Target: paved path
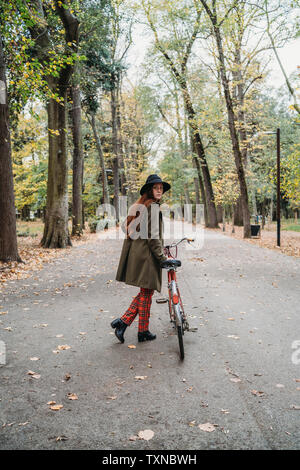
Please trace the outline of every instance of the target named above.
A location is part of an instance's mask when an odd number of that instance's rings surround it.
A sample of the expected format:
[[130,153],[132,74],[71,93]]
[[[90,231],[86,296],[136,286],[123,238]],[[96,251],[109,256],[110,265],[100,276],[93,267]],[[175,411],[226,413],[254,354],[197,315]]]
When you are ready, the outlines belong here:
[[[9,312],[0,316],[0,339],[6,343],[7,364],[0,366],[0,449],[300,449],[300,351],[292,348],[293,343],[300,340],[299,317],[299,260],[212,232],[205,232],[205,243],[203,249],[191,250],[181,248],[182,267],[178,269],[178,278],[191,326],[198,327],[197,332],[188,332],[184,337],[186,357],[182,363],[179,359],[177,339],[169,322],[166,304],[157,304],[154,300],[167,292],[154,293],[150,329],[158,335],[156,341],[138,344],[137,339],[137,322],[125,332],[126,343],[120,344],[112,333],[110,321],[123,313],[138,290],[114,280],[122,242],[118,240],[103,240],[73,248],[61,259],[56,259],[29,279],[9,282],[0,299],[1,311]],[[151,429],[155,434],[150,441],[129,439],[145,429]],[[215,425],[214,432],[205,432],[197,426],[206,423]],[[51,411],[49,401],[64,405],[59,411]],[[68,393],[78,395],[78,400],[69,400]],[[40,378],[28,375],[28,371],[34,371]],[[69,345],[70,349],[58,350],[61,345]],[[135,349],[127,348],[134,343]]]

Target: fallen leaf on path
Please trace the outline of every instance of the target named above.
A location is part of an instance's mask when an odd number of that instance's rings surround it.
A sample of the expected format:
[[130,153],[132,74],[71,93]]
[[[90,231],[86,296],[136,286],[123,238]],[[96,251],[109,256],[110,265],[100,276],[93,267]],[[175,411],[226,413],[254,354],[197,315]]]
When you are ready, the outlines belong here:
[[276,387],[279,388],[283,388],[286,387],[282,384],[276,384]]
[[63,405],[54,405],[49,407],[51,408],[49,409],[56,411],[57,411],[63,408]]
[[143,430],[145,431],[140,431],[138,434],[138,436],[140,439],[148,441],[149,440],[153,438],[154,434],[155,433],[151,430]]
[[228,318],[227,320],[231,321],[235,321],[236,320],[232,317]]
[[139,380],[143,380],[147,378],[147,376],[135,376],[135,379]]
[[69,439],[65,436],[59,436],[56,438],[56,442],[63,441],[65,441]]
[[131,349],[136,349],[136,346],[134,345],[128,345],[128,348]]
[[237,383],[241,382],[241,379],[237,378],[231,378],[230,381],[234,382],[232,383]]
[[57,403],[54,401],[50,401],[46,403],[48,404],[46,405],[53,405]]
[[205,423],[203,424],[199,424],[198,427],[203,431],[208,432],[212,432],[216,430],[214,429],[216,429],[214,425],[210,423]]
[[225,414],[229,414],[230,413],[229,410],[223,409],[221,409],[221,412]]
[[2,311],[4,312],[0,312],[0,315],[4,315],[8,313],[8,311]]
[[300,410],[300,406],[295,405],[291,405],[291,409],[298,410]]
[[68,345],[60,345],[56,348],[59,350],[66,350],[72,348]]
[[31,361],[36,361],[40,359],[41,358],[35,357],[30,358]]
[[63,334],[60,334],[56,335],[57,338],[59,338],[63,337]]
[[138,436],[130,436],[129,439],[131,441],[136,441],[138,438]]
[[113,400],[117,399],[117,396],[109,396],[106,398]]
[[68,393],[67,395],[69,400],[78,400],[78,396],[74,393]]
[[259,396],[260,397],[264,395],[264,392],[263,391],[251,390],[251,393],[256,396]]
[[195,419],[193,422],[192,420],[189,424],[190,428],[191,427],[195,426]]
[[234,335],[227,335],[228,338],[232,338],[236,340],[240,339],[239,338],[238,336]]

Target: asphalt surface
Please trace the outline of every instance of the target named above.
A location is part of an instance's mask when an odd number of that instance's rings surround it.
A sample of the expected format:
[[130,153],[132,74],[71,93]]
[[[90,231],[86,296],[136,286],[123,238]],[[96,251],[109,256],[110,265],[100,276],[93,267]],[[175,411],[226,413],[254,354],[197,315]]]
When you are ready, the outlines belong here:
[[[300,260],[210,231],[206,231],[204,247],[191,250],[181,246],[178,257],[183,261],[177,277],[190,325],[198,330],[184,334],[185,360],[180,362],[177,338],[169,321],[167,304],[157,304],[155,300],[167,294],[165,271],[163,291],[153,296],[150,330],[158,335],[156,341],[137,343],[137,321],[126,331],[124,345],[118,342],[110,326],[112,319],[122,315],[139,289],[114,281],[122,241],[109,239],[71,248],[61,259],[55,259],[29,279],[10,281],[0,295],[0,311],[8,311],[0,317],[0,340],[6,344],[6,365],[0,365],[0,449],[173,449],[300,449],[300,383],[299,276]],[[151,429],[155,435],[149,440],[136,439],[138,432]],[[198,427],[207,423],[213,424],[213,431],[208,432]],[[49,402],[64,407],[55,411],[50,408]],[[75,394],[78,399],[70,400],[70,394]],[[30,370],[38,375],[27,375]]]

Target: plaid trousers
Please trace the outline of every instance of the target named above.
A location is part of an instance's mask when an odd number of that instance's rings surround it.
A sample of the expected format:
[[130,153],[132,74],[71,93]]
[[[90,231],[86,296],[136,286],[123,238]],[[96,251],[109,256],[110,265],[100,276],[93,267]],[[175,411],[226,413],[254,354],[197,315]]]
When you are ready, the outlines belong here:
[[138,331],[141,332],[147,331],[149,327],[150,310],[152,301],[152,297],[154,290],[146,288],[140,288],[140,292],[135,296],[131,303],[129,307],[121,318],[121,320],[129,326],[134,320],[137,314],[139,314],[139,318]]

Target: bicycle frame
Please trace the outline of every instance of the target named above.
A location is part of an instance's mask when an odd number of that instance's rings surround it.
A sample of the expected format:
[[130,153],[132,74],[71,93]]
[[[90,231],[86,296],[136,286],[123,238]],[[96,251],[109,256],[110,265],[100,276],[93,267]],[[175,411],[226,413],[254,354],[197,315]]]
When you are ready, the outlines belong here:
[[[176,274],[176,267],[172,268],[169,268],[167,273],[168,277],[169,307],[169,312],[171,321],[175,322],[177,326],[180,321],[183,331],[189,329],[189,327],[185,313],[177,281]],[[175,244],[174,243],[165,247],[164,250],[165,255],[173,259],[177,258],[177,245],[186,239],[189,242],[194,240],[185,237]],[[170,250],[172,247],[176,247],[176,253],[174,257]],[[179,311],[177,314],[177,306],[179,306]]]

